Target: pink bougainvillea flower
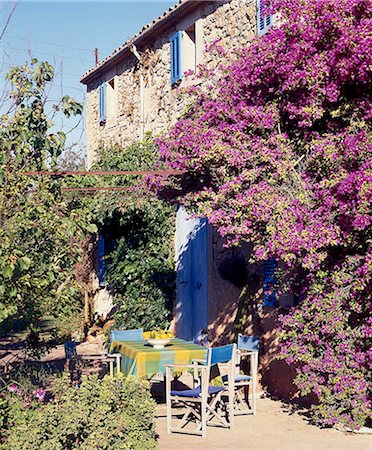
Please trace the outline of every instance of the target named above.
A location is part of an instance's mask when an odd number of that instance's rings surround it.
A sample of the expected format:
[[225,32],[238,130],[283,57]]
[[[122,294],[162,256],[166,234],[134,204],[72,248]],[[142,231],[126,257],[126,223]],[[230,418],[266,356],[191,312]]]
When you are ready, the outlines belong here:
[[42,401],[44,401],[45,397],[45,391],[42,389],[37,389],[35,393],[34,392],[34,397],[39,400]]
[[281,356],[297,367],[296,384],[304,396],[312,392],[319,399],[313,407],[315,421],[324,425],[344,424],[356,428],[364,424],[371,411],[368,395],[370,355],[367,338],[371,333],[372,263],[371,235],[372,215],[372,100],[372,0],[274,0],[268,3],[278,14],[276,24],[265,36],[258,36],[245,48],[226,54],[216,40],[207,50],[215,53],[212,65],[200,68],[198,75],[206,80],[189,90],[190,99],[188,112],[168,133],[157,140],[161,166],[182,172],[182,176],[169,182],[163,176],[149,179],[150,188],[158,192],[183,192],[178,200],[194,213],[207,218],[224,239],[227,247],[249,242],[253,249],[250,257],[260,261],[273,257],[281,261],[284,277],[277,276],[280,290],[283,286],[297,297],[299,305],[282,318],[281,341]]
[[18,385],[14,384],[10,385],[9,385],[7,389],[9,390],[7,391],[14,393],[18,393],[20,391]]

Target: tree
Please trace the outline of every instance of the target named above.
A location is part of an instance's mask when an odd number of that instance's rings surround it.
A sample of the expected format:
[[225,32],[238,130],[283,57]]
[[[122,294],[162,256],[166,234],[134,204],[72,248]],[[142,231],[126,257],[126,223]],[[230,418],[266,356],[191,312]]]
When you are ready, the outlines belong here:
[[[87,233],[95,231],[95,227],[89,224],[89,216],[84,209],[71,208],[63,197],[59,178],[43,178],[24,176],[26,170],[40,170],[48,168],[57,168],[58,159],[64,147],[65,135],[60,131],[52,132],[53,121],[46,114],[47,90],[48,85],[53,79],[53,67],[46,62],[39,62],[34,58],[30,64],[12,68],[7,76],[12,88],[10,95],[11,100],[8,113],[1,116],[0,135],[0,321],[10,316],[24,317],[33,320],[46,312],[56,313],[64,308],[67,301],[69,310],[75,308],[74,303],[80,306],[76,299],[79,295],[79,286],[73,283],[72,270],[81,253],[80,242]],[[68,116],[81,114],[82,106],[70,97],[64,96],[58,104],[53,105],[54,112]]]
[[161,159],[170,168],[184,171],[181,180],[170,185],[160,178],[150,181],[157,190],[176,186],[183,188],[183,202],[208,219],[231,246],[251,241],[255,260],[277,257],[292,276],[292,285],[278,287],[291,289],[300,282],[300,305],[282,320],[282,355],[289,364],[295,364],[298,374],[296,382],[303,395],[312,392],[318,398],[313,417],[319,424],[332,425],[338,422],[356,427],[364,424],[369,410],[367,394],[370,381],[368,343],[371,332],[370,310],[372,261],[371,236],[372,163],[371,158],[371,77],[372,5],[370,0],[276,0],[272,6],[278,13],[279,25],[238,53],[233,63],[222,66],[212,80],[213,70],[207,71],[209,78],[204,86],[192,88],[194,100],[187,113],[167,135],[157,140]]

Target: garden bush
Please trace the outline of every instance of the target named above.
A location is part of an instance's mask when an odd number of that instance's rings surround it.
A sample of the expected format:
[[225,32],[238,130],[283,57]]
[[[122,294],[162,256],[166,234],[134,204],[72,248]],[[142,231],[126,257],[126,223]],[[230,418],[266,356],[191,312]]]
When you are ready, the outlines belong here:
[[[114,243],[111,251],[106,257],[105,283],[114,297],[114,302],[118,308],[114,316],[116,325],[123,328],[134,328],[143,327],[148,329],[165,328],[169,325],[175,294],[175,265],[173,243],[175,228],[175,207],[155,198],[151,198],[143,187],[141,177],[119,176],[107,181],[115,186],[124,186],[134,189],[129,195],[122,196],[105,194],[98,198],[96,203],[97,223],[101,233]],[[117,147],[101,150],[94,168],[102,170],[151,170],[157,161],[157,153],[154,148],[151,138],[147,137],[144,142],[134,144],[124,149]]]
[[45,392],[39,389],[26,397],[16,385],[11,385],[7,394],[0,397],[0,413],[2,430],[0,450],[28,450],[32,449],[45,450],[83,450],[100,449],[111,450],[124,449],[147,450],[156,448],[154,421],[154,410],[155,404],[150,395],[147,384],[120,376],[116,378],[108,377],[99,380],[96,375],[84,379],[80,388],[70,387],[67,378],[58,379],[55,384],[53,399],[45,404]]

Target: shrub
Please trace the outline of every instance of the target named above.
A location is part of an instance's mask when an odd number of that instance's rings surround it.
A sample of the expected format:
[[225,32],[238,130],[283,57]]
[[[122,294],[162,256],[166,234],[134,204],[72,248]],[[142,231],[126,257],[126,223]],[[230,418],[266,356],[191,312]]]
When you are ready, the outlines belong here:
[[118,310],[115,315],[116,325],[127,328],[143,327],[149,329],[156,327],[164,328],[169,325],[175,291],[175,282],[174,261],[172,248],[175,218],[174,209],[157,200],[150,202],[145,202],[138,206],[128,207],[119,220],[122,235],[118,241],[115,249],[110,255],[110,260],[107,266],[107,282],[114,295]]
[[[124,185],[133,189],[130,195],[123,197],[104,193],[102,198],[97,196],[96,216],[97,224],[102,234],[114,242],[113,248],[106,260],[105,280],[108,288],[114,296],[114,303],[119,307],[114,316],[117,327],[128,328],[165,328],[169,325],[175,294],[175,263],[173,245],[175,226],[175,208],[158,199],[150,198],[147,192],[143,190],[141,177],[120,176],[109,179],[108,182],[116,186]],[[94,168],[102,170],[152,170],[157,162],[157,155],[150,137],[147,137],[143,143],[135,143],[124,150],[118,147],[101,150]]]
[[3,414],[2,423],[5,430],[0,448],[5,450],[28,450],[32,448],[42,450],[80,450],[103,449],[109,450],[126,449],[146,450],[156,448],[154,421],[154,401],[151,399],[147,385],[133,379],[125,379],[120,376],[116,378],[106,377],[100,380],[96,375],[84,379],[80,388],[70,387],[66,378],[56,380],[54,399],[44,404],[44,397],[35,394],[33,398],[24,398],[18,389],[4,397],[0,398],[0,407]]

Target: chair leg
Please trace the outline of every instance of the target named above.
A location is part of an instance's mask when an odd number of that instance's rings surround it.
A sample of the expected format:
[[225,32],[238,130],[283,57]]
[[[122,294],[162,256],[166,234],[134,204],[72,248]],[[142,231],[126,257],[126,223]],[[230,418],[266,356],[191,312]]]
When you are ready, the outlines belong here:
[[109,366],[110,376],[113,377],[114,375],[114,360],[110,360],[109,362]]
[[229,412],[228,410],[229,417],[229,421],[230,429],[233,430],[234,428],[234,413],[235,393],[235,389],[233,380],[232,379],[229,383],[228,392],[228,406]]
[[206,398],[202,400],[201,405],[201,426],[202,438],[204,439],[206,438],[206,434],[207,410],[207,402]]
[[209,422],[214,417],[221,423],[225,426],[227,427],[228,426],[228,422],[222,417],[220,409],[217,408],[221,401],[221,393],[218,394],[214,396],[210,396],[210,399],[208,403],[207,401],[206,408],[207,408],[206,421]]
[[[250,411],[249,405],[248,390],[248,386],[244,385],[246,386],[241,387],[236,390],[236,400],[237,412],[241,412],[241,413],[245,412]],[[241,391],[243,388],[243,396],[241,392]]]
[[254,363],[252,381],[252,404],[253,414],[255,417],[256,413],[256,388],[257,378],[258,362],[258,358],[256,354],[254,358]]
[[171,387],[170,372],[168,368],[167,367],[166,373],[164,377],[165,393],[166,399],[167,419],[167,430],[168,434],[171,434],[171,422],[172,418],[171,407],[171,393],[170,395]]
[[116,357],[117,373],[119,374],[121,371],[121,356],[119,353]]

